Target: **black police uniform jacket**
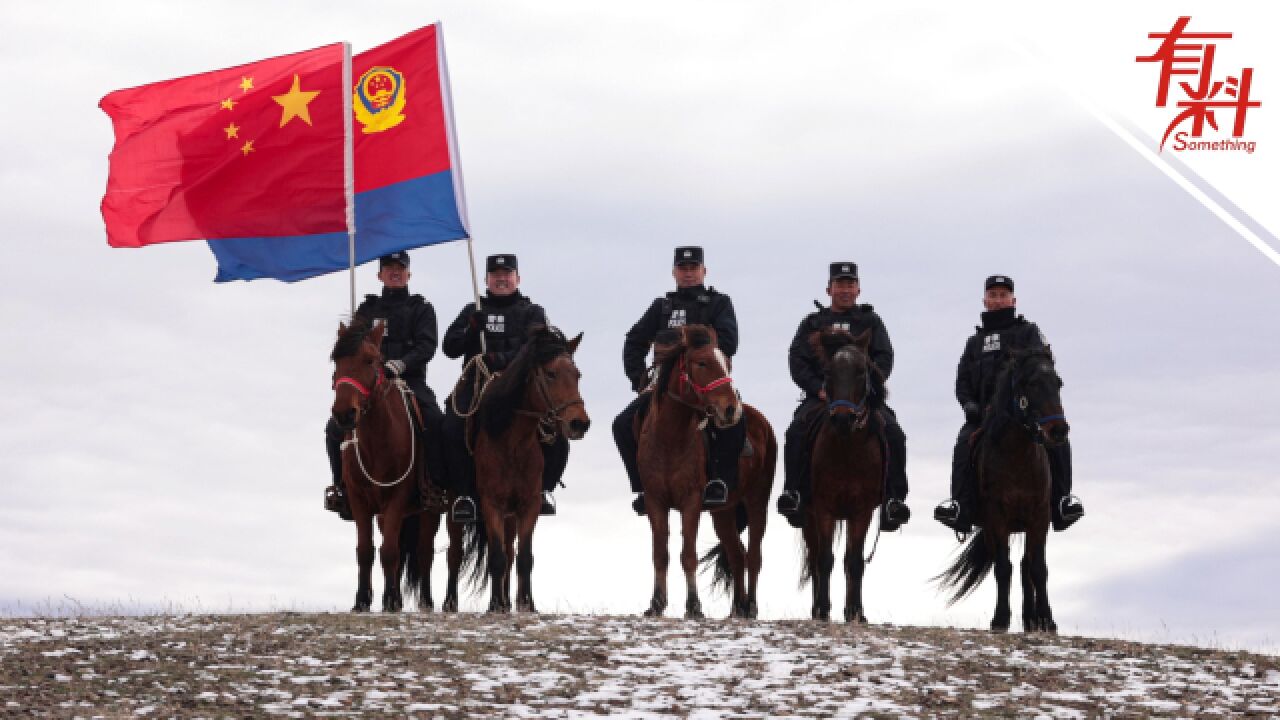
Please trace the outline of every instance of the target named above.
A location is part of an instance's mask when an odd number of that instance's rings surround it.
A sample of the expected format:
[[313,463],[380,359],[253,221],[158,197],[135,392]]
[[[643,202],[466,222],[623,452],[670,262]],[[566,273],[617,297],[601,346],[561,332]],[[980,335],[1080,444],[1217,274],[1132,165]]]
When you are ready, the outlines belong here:
[[657,335],[665,329],[697,324],[710,326],[715,329],[719,349],[731,358],[738,348],[738,328],[734,308],[729,296],[714,289],[699,285],[691,288],[682,288],[655,299],[643,315],[626,334],[623,349],[623,369],[635,388],[642,384],[647,368],[646,357]]
[[407,288],[384,288],[381,295],[368,294],[357,309],[357,314],[385,323],[386,328],[381,345],[382,356],[387,360],[400,360],[406,364],[402,378],[417,391],[427,389],[425,383],[427,364],[435,355],[438,345],[437,320],[433,306],[420,295],[410,294]]
[[490,371],[500,371],[507,367],[527,340],[528,329],[534,325],[547,325],[545,310],[539,305],[531,302],[528,297],[517,291],[509,296],[486,295],[482,302],[484,321],[473,326],[472,319],[475,312],[475,303],[467,303],[447,330],[443,342],[443,352],[450,358],[463,357],[465,362],[481,352],[480,333],[484,334],[486,356],[485,361]]
[[996,376],[1010,351],[1044,347],[1047,342],[1037,325],[1016,314],[1016,308],[1006,308],[1000,310],[983,312],[981,316],[982,324],[975,327],[976,332],[968,339],[957,369],[956,396],[962,407],[971,403],[980,408],[984,407],[993,396]]
[[870,304],[862,304],[843,312],[836,312],[830,306],[809,314],[802,320],[790,346],[788,360],[792,379],[810,398],[817,397],[824,385],[824,373],[821,362],[809,342],[811,333],[830,327],[837,327],[847,331],[856,337],[869,328],[872,332],[869,353],[869,360],[887,380],[892,370],[894,361],[894,351],[883,321]]

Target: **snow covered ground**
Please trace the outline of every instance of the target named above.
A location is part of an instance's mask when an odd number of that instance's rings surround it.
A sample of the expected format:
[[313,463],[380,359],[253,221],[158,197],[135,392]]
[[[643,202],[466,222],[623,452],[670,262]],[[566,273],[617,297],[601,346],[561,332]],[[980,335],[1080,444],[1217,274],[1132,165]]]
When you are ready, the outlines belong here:
[[1280,717],[1280,659],[1271,656],[1083,638],[1005,635],[937,628],[829,625],[806,622],[691,621],[610,616],[363,615],[288,614],[0,619],[0,715],[65,717],[384,716],[441,717],[850,717],[1016,716],[1075,717],[1217,716]]

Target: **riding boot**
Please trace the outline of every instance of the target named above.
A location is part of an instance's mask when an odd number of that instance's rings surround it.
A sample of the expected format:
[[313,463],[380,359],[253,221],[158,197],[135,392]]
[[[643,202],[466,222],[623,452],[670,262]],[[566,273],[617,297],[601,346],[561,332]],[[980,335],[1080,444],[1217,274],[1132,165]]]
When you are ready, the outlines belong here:
[[728,495],[737,488],[738,481],[739,459],[742,453],[746,438],[746,420],[740,420],[737,424],[724,428],[709,425],[705,432],[708,455],[708,484],[704,492],[703,502],[704,508],[721,507],[727,502]]
[[1054,531],[1064,531],[1084,515],[1084,509],[1080,500],[1071,493],[1073,479],[1072,472],[1071,449],[1068,441],[1064,441],[1061,445],[1054,447],[1046,446],[1051,475],[1051,518]]
[[544,465],[542,481],[543,489],[541,500],[540,515],[547,516],[556,516],[556,507],[552,494],[558,485],[563,486],[561,479],[565,470],[569,453],[569,440],[562,436],[558,436],[551,445],[541,444],[544,460]]
[[650,395],[646,393],[638,396],[615,418],[612,428],[616,445],[630,483],[631,491],[638,494],[632,505],[636,513],[642,516],[646,514],[643,496],[643,488],[639,478],[637,457],[638,447],[634,426],[637,414],[643,416],[643,410],[646,406]]
[[326,510],[337,513],[344,520],[349,521],[353,520],[342,479],[341,443],[343,438],[343,434],[334,420],[330,419],[326,427],[326,449],[332,473],[332,485],[325,490],[324,506]]
[[881,509],[881,529],[887,532],[895,531],[910,520],[910,511],[905,502],[908,490],[907,478],[905,468],[906,461],[905,434],[896,422],[891,422],[884,428],[884,437],[888,458],[888,473],[886,489],[886,500]]
[[[466,420],[448,411],[443,417],[441,425],[441,434],[446,466],[444,475],[446,488],[454,494],[455,498],[451,508],[450,517],[454,522],[463,523],[477,522],[478,511],[474,496],[474,463],[466,444]],[[460,399],[461,406],[466,407]]]
[[976,424],[966,424],[960,431],[953,449],[951,477],[951,499],[942,503],[935,509],[934,516],[936,520],[959,533],[967,533],[973,530],[976,506],[976,491],[970,459],[969,437],[976,428]]
[[786,518],[790,525],[797,528],[802,527],[804,515],[803,508],[811,496],[810,459],[810,432],[812,424],[809,417],[811,412],[809,408],[821,401],[809,400],[802,404],[797,410],[784,436],[784,490],[777,501],[777,511]]

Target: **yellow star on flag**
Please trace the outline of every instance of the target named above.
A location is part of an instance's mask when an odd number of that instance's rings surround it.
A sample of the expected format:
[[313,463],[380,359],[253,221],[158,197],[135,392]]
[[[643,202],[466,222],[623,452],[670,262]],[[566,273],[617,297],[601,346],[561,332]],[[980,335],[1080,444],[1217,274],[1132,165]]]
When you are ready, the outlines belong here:
[[309,115],[308,105],[321,91],[301,91],[299,75],[295,74],[293,84],[288,93],[281,95],[273,96],[273,100],[279,104],[283,109],[279,127],[283,127],[295,117],[302,119],[307,125],[312,125]]
[[232,122],[228,127],[224,128],[224,131],[227,135],[227,139],[233,139],[238,137],[238,132],[240,128]]
[[233,110],[236,102],[228,98],[223,100],[222,100],[220,104],[222,109]]
[[248,90],[253,88],[253,82],[254,82],[252,77],[246,77],[242,76],[242,79],[239,86],[243,92],[247,92]]
[[249,140],[243,145],[241,149],[243,155],[247,156],[251,152],[255,150],[253,146],[253,141]]

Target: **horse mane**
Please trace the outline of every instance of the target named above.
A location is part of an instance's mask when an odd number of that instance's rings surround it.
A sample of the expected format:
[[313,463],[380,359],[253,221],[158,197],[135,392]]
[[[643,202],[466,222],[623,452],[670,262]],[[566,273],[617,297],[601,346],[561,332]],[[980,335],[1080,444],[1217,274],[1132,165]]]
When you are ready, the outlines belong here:
[[1010,376],[1024,359],[1031,357],[1044,357],[1052,363],[1052,352],[1047,348],[1031,348],[1023,350],[1012,350],[1005,359],[996,375],[994,393],[989,405],[989,416],[984,423],[984,437],[989,438],[997,438],[1013,420]]
[[533,370],[560,355],[568,353],[568,344],[563,334],[556,328],[543,325],[533,325],[528,330],[527,341],[519,350],[509,365],[489,383],[477,412],[477,420],[482,428],[492,436],[500,435],[509,428],[523,399],[528,379]]
[[369,333],[374,329],[372,318],[359,314],[355,314],[344,332],[340,334],[336,341],[330,356],[332,361],[347,357],[351,357],[358,354]]
[[699,348],[714,344],[716,340],[714,331],[710,327],[702,325],[687,325],[681,329],[671,328],[660,331],[654,339],[655,361],[658,365],[658,374],[655,386],[655,395],[667,393],[673,372],[685,348]]

